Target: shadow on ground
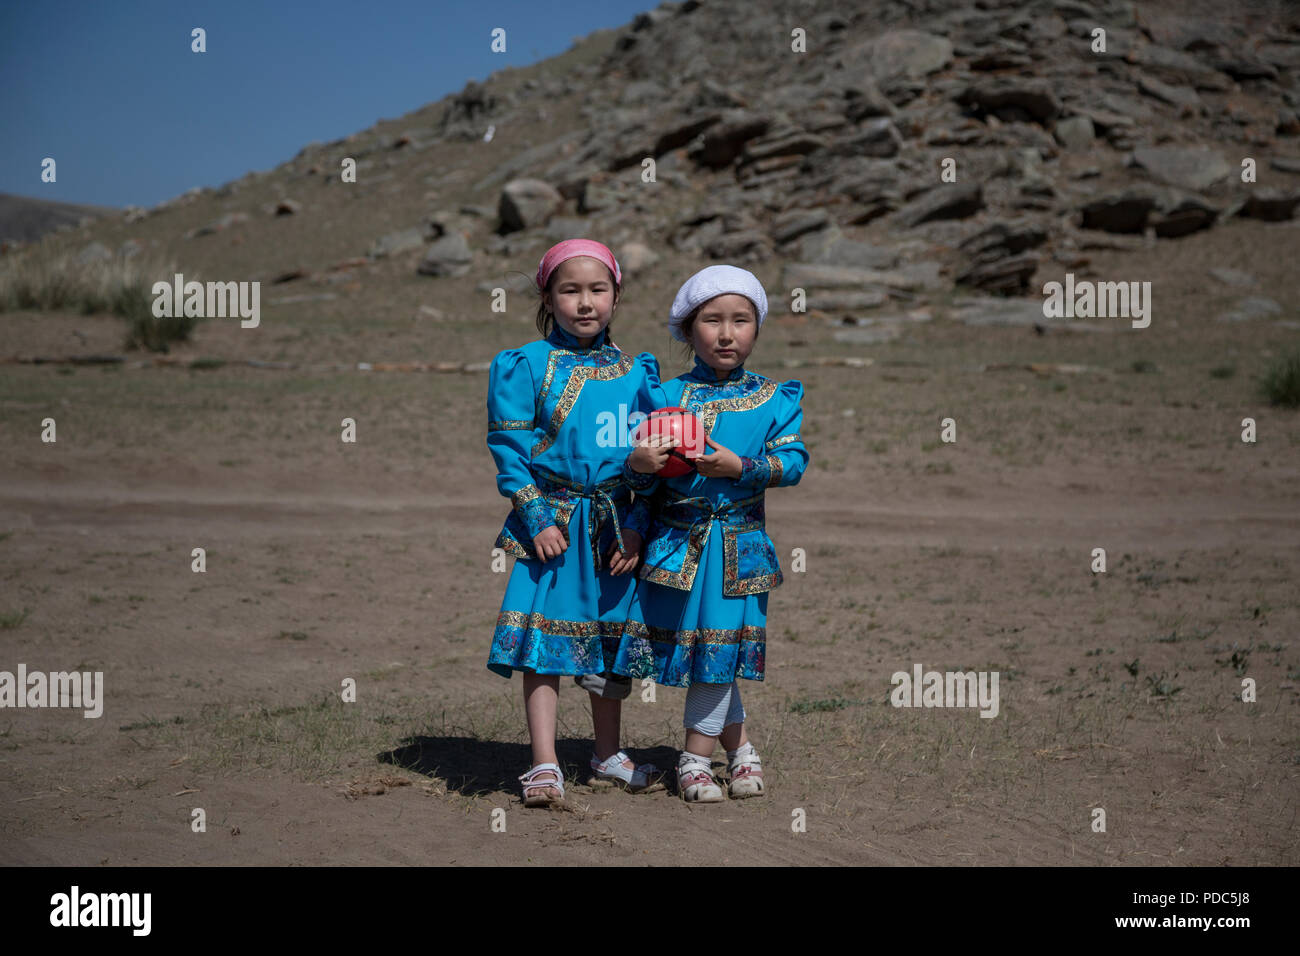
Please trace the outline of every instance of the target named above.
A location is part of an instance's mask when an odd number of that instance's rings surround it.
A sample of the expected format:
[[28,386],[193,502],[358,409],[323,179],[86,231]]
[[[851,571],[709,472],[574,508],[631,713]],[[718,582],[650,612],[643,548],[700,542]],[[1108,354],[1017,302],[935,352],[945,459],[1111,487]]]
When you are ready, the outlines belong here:
[[[395,765],[445,782],[447,789],[470,797],[495,792],[517,793],[520,787],[517,777],[531,766],[531,750],[528,744],[488,741],[467,737],[445,737],[422,736],[407,739],[399,748],[376,755],[379,762]],[[567,782],[589,785],[593,777],[589,764],[592,753],[592,741],[588,738],[569,738],[556,741],[558,760]],[[662,771],[675,767],[678,751],[668,746],[650,748],[627,748],[626,752],[636,764],[653,763]],[[664,780],[672,787],[674,775],[668,774]]]

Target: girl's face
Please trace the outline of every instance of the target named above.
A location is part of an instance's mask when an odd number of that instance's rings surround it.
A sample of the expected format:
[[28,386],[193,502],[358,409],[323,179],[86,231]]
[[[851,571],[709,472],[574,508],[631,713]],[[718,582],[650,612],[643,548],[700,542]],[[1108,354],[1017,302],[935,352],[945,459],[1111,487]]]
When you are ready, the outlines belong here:
[[754,305],[747,297],[737,294],[724,294],[709,300],[700,308],[691,330],[691,341],[697,355],[723,377],[746,361],[753,348],[757,333],[757,323]]
[[579,339],[584,347],[589,346],[594,339],[610,322],[616,307],[615,289],[606,266],[597,260],[589,257],[579,256],[564,261],[556,268],[550,291],[544,294],[544,302],[562,328]]

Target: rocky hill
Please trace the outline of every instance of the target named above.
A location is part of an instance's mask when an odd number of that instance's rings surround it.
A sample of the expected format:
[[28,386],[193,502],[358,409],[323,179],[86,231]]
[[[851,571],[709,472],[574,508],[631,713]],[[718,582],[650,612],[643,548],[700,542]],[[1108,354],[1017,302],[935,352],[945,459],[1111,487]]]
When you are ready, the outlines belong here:
[[[663,259],[746,263],[767,281],[775,310],[790,306],[790,289],[805,289],[809,308],[846,323],[889,325],[954,286],[1001,295],[1039,293],[1045,276],[1086,267],[1090,250],[1177,242],[1234,217],[1266,221],[1290,220],[1300,200],[1300,8],[1281,3],[1233,4],[1052,0],[966,4],[941,0],[873,0],[827,5],[688,1],[663,4],[620,30],[592,33],[563,55],[525,69],[506,69],[420,110],[328,144],[312,143],[284,165],[84,229],[78,235],[126,252],[160,244],[193,273],[295,285],[270,302],[344,312],[340,299],[363,290],[370,308],[442,319],[463,317],[467,298],[509,281],[517,289],[550,241],[589,234],[613,246],[634,278]],[[356,182],[344,182],[341,170],[356,162]]]

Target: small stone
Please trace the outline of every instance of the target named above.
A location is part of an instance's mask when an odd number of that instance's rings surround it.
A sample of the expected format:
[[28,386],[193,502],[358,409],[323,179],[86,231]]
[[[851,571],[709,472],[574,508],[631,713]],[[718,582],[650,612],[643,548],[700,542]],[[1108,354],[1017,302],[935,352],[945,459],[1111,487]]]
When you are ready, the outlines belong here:
[[421,227],[412,227],[402,230],[387,234],[374,241],[368,253],[371,258],[377,259],[399,254],[422,247],[425,242],[425,229]]
[[1240,270],[1223,267],[1218,267],[1209,269],[1209,275],[1224,284],[1239,287],[1255,287],[1259,286],[1259,281],[1255,276]]
[[1058,142],[1068,149],[1075,150],[1085,149],[1092,145],[1095,137],[1094,125],[1091,119],[1085,116],[1077,115],[1058,120],[1054,131],[1054,135]]
[[1274,300],[1266,297],[1248,297],[1239,301],[1235,309],[1218,317],[1219,321],[1229,322],[1246,321],[1280,314],[1283,310],[1281,305]]
[[1297,205],[1300,205],[1300,192],[1286,194],[1277,189],[1266,187],[1252,189],[1240,212],[1240,216],[1268,221],[1284,221],[1291,219]]

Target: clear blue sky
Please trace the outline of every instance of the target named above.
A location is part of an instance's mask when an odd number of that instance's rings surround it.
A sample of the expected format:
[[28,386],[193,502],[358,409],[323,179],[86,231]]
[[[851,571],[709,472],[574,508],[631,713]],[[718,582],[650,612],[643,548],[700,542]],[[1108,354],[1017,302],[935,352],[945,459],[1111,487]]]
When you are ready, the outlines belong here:
[[[78,203],[150,206],[195,186],[213,186],[290,159],[309,141],[327,142],[413,110],[507,66],[524,66],[566,51],[577,36],[627,23],[639,12],[658,6],[658,0],[544,0],[484,0],[480,2],[295,0],[96,0],[40,2],[0,0],[0,192]],[[41,160],[48,155],[57,161],[57,183],[41,182]],[[207,53],[190,52],[192,28],[206,29]],[[506,29],[507,52],[490,52],[491,30]]]

